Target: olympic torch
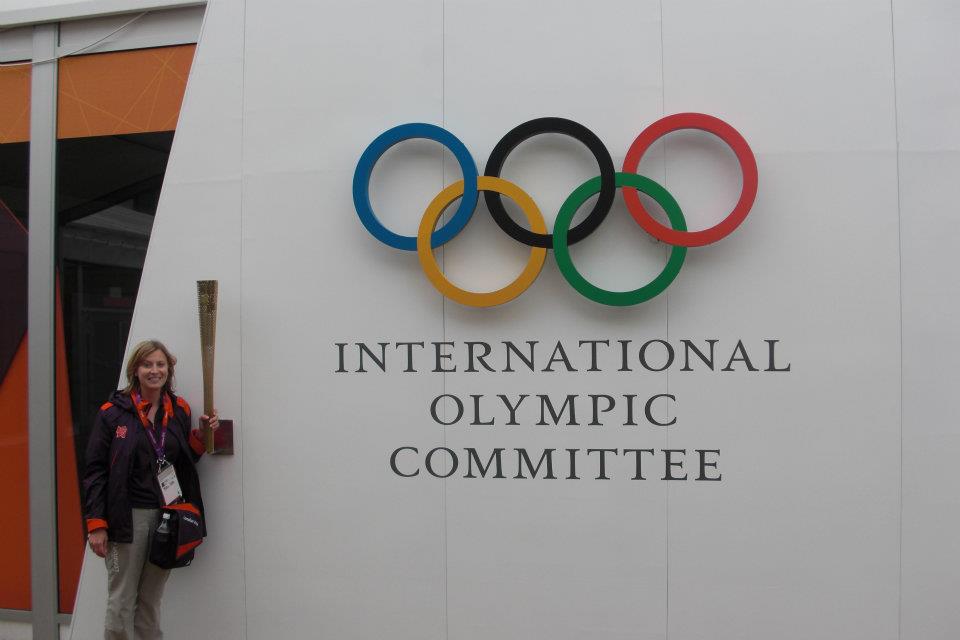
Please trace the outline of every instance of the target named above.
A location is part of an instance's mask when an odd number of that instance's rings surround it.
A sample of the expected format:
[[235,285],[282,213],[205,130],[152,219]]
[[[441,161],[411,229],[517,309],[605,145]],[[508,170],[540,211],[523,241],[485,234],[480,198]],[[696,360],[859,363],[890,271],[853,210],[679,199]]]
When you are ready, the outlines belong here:
[[[203,389],[203,411],[208,417],[214,414],[214,367],[215,357],[218,285],[218,280],[199,280],[197,284],[199,319]],[[205,444],[207,453],[213,453],[215,445],[214,440],[214,432],[210,429],[206,429]]]

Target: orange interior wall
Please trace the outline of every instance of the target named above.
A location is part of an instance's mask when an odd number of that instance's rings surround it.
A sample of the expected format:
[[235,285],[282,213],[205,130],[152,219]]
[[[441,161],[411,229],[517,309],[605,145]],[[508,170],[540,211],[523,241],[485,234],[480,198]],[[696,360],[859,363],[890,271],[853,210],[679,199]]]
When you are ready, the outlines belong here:
[[[66,138],[175,130],[196,45],[124,51],[64,58],[59,62],[58,121],[58,138]],[[31,75],[29,66],[0,67],[0,143],[26,142],[29,138],[29,119]]]
[[27,341],[24,337],[6,375],[0,383],[0,503],[4,512],[3,524],[0,528],[0,566],[4,577],[0,581],[0,608],[27,610],[31,609],[30,584],[30,547],[29,524],[27,396]]
[[[27,382],[28,378],[27,341],[25,336],[0,387],[0,501],[7,516],[0,528],[0,565],[3,569],[3,578],[0,582],[0,608],[26,610],[31,609],[29,497]],[[58,286],[56,310],[57,347],[56,352],[56,400],[57,497],[60,612],[72,613],[85,544],[82,523],[64,338],[63,319]]]
[[29,140],[29,116],[30,102],[31,68],[26,66],[0,67],[0,144],[6,143],[23,142]]
[[59,62],[58,138],[68,138],[175,130],[190,68],[196,45],[179,46],[67,57]]

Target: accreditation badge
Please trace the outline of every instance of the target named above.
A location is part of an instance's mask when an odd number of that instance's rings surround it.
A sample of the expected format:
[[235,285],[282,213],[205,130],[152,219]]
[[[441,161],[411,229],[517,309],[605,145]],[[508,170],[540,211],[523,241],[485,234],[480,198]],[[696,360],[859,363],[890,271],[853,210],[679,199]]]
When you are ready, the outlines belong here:
[[174,467],[172,464],[164,462],[160,466],[157,477],[165,505],[170,505],[182,498],[182,493]]

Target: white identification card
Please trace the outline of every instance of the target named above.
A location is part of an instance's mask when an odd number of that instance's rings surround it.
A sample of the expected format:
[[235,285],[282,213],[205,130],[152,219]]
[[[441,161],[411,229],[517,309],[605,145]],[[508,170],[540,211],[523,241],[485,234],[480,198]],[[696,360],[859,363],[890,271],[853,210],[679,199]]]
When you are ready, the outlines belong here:
[[180,486],[173,465],[167,464],[159,471],[157,476],[163,497],[165,505],[172,504],[182,497]]

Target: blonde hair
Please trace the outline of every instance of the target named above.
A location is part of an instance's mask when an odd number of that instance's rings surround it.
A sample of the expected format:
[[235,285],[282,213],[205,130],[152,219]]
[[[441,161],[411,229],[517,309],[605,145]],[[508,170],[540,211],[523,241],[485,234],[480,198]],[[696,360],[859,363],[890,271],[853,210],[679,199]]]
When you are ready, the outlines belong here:
[[128,394],[132,391],[140,391],[140,385],[137,375],[137,370],[141,363],[153,352],[159,350],[163,353],[167,360],[168,366],[168,376],[164,386],[164,391],[171,392],[173,388],[175,367],[177,360],[162,342],[153,339],[140,342],[134,348],[126,363],[125,372],[128,385],[123,389],[123,393]]

